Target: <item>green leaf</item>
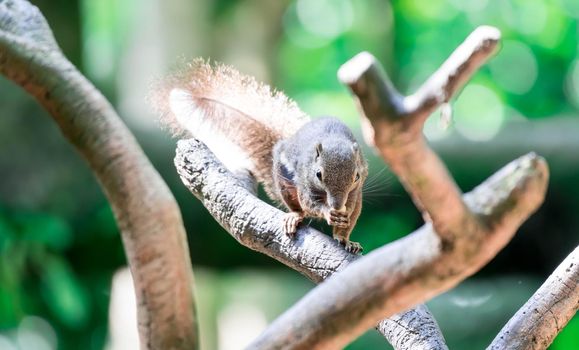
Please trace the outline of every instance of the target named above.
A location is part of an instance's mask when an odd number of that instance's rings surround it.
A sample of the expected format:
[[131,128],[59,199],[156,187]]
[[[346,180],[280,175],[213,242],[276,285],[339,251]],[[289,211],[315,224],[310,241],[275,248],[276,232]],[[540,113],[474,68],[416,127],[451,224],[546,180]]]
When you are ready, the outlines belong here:
[[22,213],[17,216],[16,220],[18,224],[22,239],[27,241],[36,242],[56,250],[61,251],[70,246],[72,239],[72,232],[67,222],[62,219],[62,218],[46,214],[36,213]]
[[45,265],[45,270],[43,271],[41,292],[49,309],[55,314],[58,319],[71,328],[79,328],[86,324],[88,320],[90,306],[88,294],[65,261],[55,256],[50,256]]
[[0,254],[5,250],[14,233],[13,229],[6,218],[4,218],[0,213]]

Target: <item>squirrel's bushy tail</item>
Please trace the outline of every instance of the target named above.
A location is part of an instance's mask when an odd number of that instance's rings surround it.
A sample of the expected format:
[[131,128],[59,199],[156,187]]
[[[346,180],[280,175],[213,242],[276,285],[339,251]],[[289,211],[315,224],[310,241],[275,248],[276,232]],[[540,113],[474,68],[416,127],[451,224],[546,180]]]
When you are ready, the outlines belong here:
[[272,150],[276,142],[292,135],[304,124],[309,121],[309,117],[299,109],[295,103],[279,91],[272,91],[269,86],[257,82],[254,78],[241,74],[231,67],[223,65],[212,65],[201,59],[197,59],[189,65],[187,70],[164,81],[156,87],[151,99],[153,105],[161,116],[162,122],[170,128],[174,134],[178,134],[185,130],[206,144],[224,165],[234,172],[240,169],[247,169],[262,183],[269,195],[273,195],[272,164]]

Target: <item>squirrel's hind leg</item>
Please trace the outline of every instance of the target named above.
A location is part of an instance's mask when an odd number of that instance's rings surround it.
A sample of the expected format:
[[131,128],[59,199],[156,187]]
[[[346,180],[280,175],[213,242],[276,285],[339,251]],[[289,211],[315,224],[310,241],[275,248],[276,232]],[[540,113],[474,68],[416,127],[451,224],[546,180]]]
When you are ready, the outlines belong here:
[[290,211],[290,212],[284,214],[282,221],[285,234],[292,238],[294,237],[297,230],[298,225],[303,221],[305,214],[303,211],[298,199],[296,187],[289,181],[285,180],[281,180],[281,189],[280,193],[284,204]]
[[283,143],[280,142],[274,149],[274,155],[273,176],[275,191],[279,196],[281,201],[290,211],[289,213],[285,213],[282,220],[282,226],[285,234],[292,238],[294,237],[298,226],[303,220],[305,215],[299,200],[297,187],[294,181],[294,174],[285,164],[284,159],[280,159],[282,153]]

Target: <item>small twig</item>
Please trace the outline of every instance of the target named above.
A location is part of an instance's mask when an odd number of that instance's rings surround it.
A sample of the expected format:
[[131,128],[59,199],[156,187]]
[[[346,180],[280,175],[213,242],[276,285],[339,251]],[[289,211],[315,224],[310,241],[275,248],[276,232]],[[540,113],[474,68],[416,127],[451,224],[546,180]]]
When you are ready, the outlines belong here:
[[474,30],[430,78],[412,95],[407,97],[404,102],[405,112],[414,116],[424,121],[434,112],[437,107],[451,99],[455,95],[477,70],[481,66],[493,55],[497,52],[497,48],[500,38],[500,31],[496,28],[488,26],[482,26]]
[[506,349],[520,350],[525,349],[547,349],[558,334],[575,314],[579,308],[579,247],[577,247],[557,268],[529,300],[509,321],[498,334],[488,348],[493,350]]
[[50,113],[61,129],[62,133],[88,161],[110,202],[120,230],[137,292],[139,330],[142,349],[174,349],[179,348],[196,349],[198,340],[193,294],[193,277],[185,233],[179,209],[172,195],[135,140],[107,100],[95,88],[62,54],[55,41],[48,25],[39,10],[25,0],[0,0],[0,72],[21,86],[38,100]]

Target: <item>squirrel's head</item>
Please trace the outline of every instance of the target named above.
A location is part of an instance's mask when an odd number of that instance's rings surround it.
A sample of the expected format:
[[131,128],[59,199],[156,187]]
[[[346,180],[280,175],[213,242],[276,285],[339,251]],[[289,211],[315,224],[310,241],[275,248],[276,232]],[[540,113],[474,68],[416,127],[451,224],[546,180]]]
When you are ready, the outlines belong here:
[[314,159],[313,166],[308,176],[310,183],[316,185],[312,188],[317,188],[319,193],[314,194],[319,201],[324,203],[329,207],[333,209],[339,210],[343,209],[349,194],[353,191],[361,187],[367,176],[367,165],[357,143],[349,140],[337,139],[316,143],[313,151]]

